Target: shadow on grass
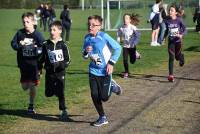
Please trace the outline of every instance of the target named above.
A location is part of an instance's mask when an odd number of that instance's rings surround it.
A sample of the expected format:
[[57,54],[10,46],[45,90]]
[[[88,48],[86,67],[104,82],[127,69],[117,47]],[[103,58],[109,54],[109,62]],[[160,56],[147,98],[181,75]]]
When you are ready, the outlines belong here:
[[78,74],[88,74],[88,71],[82,70],[67,70],[67,72],[66,73],[71,75]]
[[39,113],[32,115],[34,114],[27,114],[27,111],[26,110],[16,109],[4,109],[0,108],[0,116],[4,115],[19,116],[17,117],[27,118],[31,118],[35,120],[39,120],[52,121],[56,121],[61,122],[59,121],[68,122],[82,123],[86,123],[90,124],[92,123],[88,121],[76,120],[72,119],[72,117],[83,116],[85,115],[69,115],[69,117],[65,120],[61,120],[59,117],[59,115],[45,114],[39,114]]
[[188,100],[183,100],[183,102],[191,103],[200,104],[200,102]]
[[196,52],[200,52],[200,46],[192,46],[186,49],[183,50],[185,51],[191,51]]
[[[167,81],[168,76],[157,75],[147,74],[131,74],[130,73],[129,78],[139,79],[143,80],[156,81],[163,83],[168,83],[168,79]],[[175,77],[175,79],[182,80],[198,81],[200,81],[200,79],[195,78],[181,77]],[[118,73],[113,74],[120,77],[122,77],[122,75]],[[158,79],[155,78],[162,78],[158,80]]]

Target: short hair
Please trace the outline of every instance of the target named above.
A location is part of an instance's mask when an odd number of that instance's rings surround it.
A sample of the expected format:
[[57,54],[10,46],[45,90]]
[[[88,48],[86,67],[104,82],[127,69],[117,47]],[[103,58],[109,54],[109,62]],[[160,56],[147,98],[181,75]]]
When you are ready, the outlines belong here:
[[162,1],[163,0],[156,0],[156,3],[158,3]]
[[88,21],[92,19],[98,20],[100,23],[101,25],[103,21],[103,20],[101,16],[97,15],[92,15],[94,16],[89,16],[88,19]]
[[68,5],[64,5],[63,7],[65,10],[68,9]]
[[25,17],[32,18],[30,19],[34,20],[34,14],[31,12],[26,12],[22,14],[22,19],[24,19]]
[[57,21],[59,20],[52,22],[50,25],[50,27],[56,26],[59,30],[62,30],[62,25],[61,21]]

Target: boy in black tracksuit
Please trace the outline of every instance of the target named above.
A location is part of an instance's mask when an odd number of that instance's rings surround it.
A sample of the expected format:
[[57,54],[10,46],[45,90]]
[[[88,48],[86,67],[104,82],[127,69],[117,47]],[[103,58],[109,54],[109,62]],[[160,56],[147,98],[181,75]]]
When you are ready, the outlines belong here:
[[66,120],[68,117],[65,104],[65,98],[64,94],[65,82],[65,68],[69,65],[70,61],[70,57],[67,45],[65,43],[62,39],[61,37],[62,29],[62,25],[60,21],[54,21],[50,26],[50,30],[51,38],[44,42],[43,45],[43,55],[41,59],[42,64],[43,62],[45,63],[44,67],[46,71],[45,80],[45,95],[48,97],[55,95],[58,97],[59,103],[59,108],[61,111],[61,119]]
[[36,113],[34,109],[34,102],[36,94],[36,87],[39,83],[39,79],[40,75],[39,75],[41,68],[40,64],[39,63],[39,59],[41,55],[42,51],[42,43],[44,39],[41,33],[34,29],[34,14],[30,12],[29,12],[22,14],[22,19],[24,27],[23,29],[18,30],[11,42],[11,45],[14,50],[17,51],[17,60],[18,66],[20,70],[21,76],[21,80],[20,78],[21,85],[24,90],[28,90],[28,88],[30,92],[29,97],[29,101],[28,114],[34,114]]

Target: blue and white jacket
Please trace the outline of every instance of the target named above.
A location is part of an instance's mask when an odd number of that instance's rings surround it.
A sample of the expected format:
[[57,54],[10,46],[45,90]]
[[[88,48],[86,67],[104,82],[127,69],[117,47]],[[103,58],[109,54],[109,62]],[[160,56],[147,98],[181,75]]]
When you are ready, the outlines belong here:
[[133,48],[138,44],[140,37],[140,33],[137,29],[137,27],[131,24],[127,25],[129,26],[123,25],[118,29],[117,34],[117,41],[120,42],[122,38],[123,43],[123,47],[126,48]]
[[[83,57],[86,58],[91,58],[91,61],[89,65],[89,73],[90,73],[97,76],[105,76],[106,74],[106,68],[108,63],[112,65],[114,65],[117,61],[120,56],[121,52],[121,47],[117,41],[116,41],[111,37],[107,34],[101,31],[99,31],[95,37],[90,34],[87,34],[85,37],[84,44],[82,49]],[[86,47],[88,46],[92,46],[93,49],[91,53],[87,53],[86,51]]]

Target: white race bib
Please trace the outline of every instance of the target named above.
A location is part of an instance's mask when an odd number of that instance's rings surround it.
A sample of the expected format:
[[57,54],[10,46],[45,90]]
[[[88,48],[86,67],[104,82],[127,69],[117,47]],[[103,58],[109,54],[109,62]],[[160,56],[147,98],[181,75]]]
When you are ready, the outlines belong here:
[[62,50],[55,50],[53,51],[49,51],[48,53],[49,59],[51,63],[55,63],[61,61],[65,60],[64,59],[63,52]]
[[170,32],[170,36],[177,36],[179,33],[179,29],[177,28],[171,28],[169,34]]

